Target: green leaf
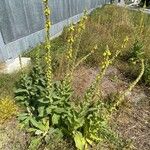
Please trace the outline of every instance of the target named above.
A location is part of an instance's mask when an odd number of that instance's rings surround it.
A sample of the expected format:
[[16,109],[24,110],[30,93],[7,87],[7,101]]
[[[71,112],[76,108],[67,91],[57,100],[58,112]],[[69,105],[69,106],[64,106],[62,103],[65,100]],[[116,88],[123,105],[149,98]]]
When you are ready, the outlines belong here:
[[30,116],[26,113],[22,113],[24,114],[20,114],[18,117],[19,120],[22,121],[28,118]]
[[57,125],[59,123],[60,115],[56,115],[55,113],[52,117],[52,123],[53,125]]
[[29,132],[36,132],[38,130],[34,128],[30,128],[26,130]]
[[87,138],[86,139],[87,143],[92,146],[93,141]]
[[47,114],[51,114],[54,109],[57,109],[57,106],[54,106],[52,105],[47,108],[46,109]]
[[80,150],[84,150],[86,143],[86,141],[81,132],[76,131],[74,134],[74,139],[76,147]]
[[30,123],[31,121],[32,125],[38,129],[40,129],[42,131],[46,131],[46,129],[44,125],[40,122],[37,122],[34,118],[30,118]]
[[44,108],[46,107],[42,106],[38,108],[39,116],[39,117],[43,117],[44,115],[45,108],[44,110]]
[[38,150],[38,148],[41,144],[42,140],[42,137],[36,137],[32,139],[30,144],[28,150]]
[[35,133],[35,135],[40,135],[44,133],[40,130],[36,130]]
[[17,94],[23,93],[27,93],[28,95],[29,91],[25,89],[20,89],[22,88],[18,89],[14,92]]
[[101,137],[100,139],[99,136],[92,134],[91,133],[90,138],[95,141],[97,141],[95,142],[101,141]]
[[26,99],[26,96],[17,96],[14,98],[18,101],[22,101]]
[[57,108],[53,111],[58,114],[66,113],[66,112],[65,108]]
[[21,120],[22,128],[29,126],[30,117],[27,117],[27,118],[22,121]]
[[42,104],[49,104],[51,102],[49,100],[45,100],[42,98],[37,100],[39,101],[37,102],[40,102]]

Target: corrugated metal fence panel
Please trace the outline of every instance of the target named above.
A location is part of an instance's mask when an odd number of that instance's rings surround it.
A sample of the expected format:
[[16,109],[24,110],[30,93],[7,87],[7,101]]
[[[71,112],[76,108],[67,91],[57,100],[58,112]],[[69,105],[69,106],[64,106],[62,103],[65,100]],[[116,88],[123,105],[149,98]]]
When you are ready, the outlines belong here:
[[49,2],[51,9],[52,14],[51,16],[52,24],[55,24],[66,19],[70,17],[68,10],[69,10],[68,5],[68,0],[50,0]]
[[43,21],[44,23],[44,17],[41,12],[43,12],[43,10],[42,5],[40,0],[23,0],[24,10],[26,18],[27,19],[23,21],[27,22],[28,33],[30,33],[30,34],[40,30],[44,28],[44,26]]
[[[43,41],[44,37],[44,22],[43,9],[42,0],[0,0],[0,34],[1,38],[0,49],[0,60],[3,59],[5,60],[9,58],[17,57],[18,53],[22,50],[23,51],[28,48],[34,46],[41,41]],[[54,35],[61,31],[63,29],[64,25],[68,25],[68,23],[72,21],[76,22],[79,19],[80,15],[77,15],[82,13],[84,9],[90,10],[106,3],[106,0],[50,0],[49,3],[52,13],[51,17],[52,23],[53,25],[51,30],[51,34]],[[13,46],[13,51],[12,49]]]
[[12,28],[11,23],[9,19],[8,10],[7,12],[5,0],[0,0],[0,30],[3,36],[3,38],[4,42],[8,43],[5,41],[11,41],[14,37],[12,32]]

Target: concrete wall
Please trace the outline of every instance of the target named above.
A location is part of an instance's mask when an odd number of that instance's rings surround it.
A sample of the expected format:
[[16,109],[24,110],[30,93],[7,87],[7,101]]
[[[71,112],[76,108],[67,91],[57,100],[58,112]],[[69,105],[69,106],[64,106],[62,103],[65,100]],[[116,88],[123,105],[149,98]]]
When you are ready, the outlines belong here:
[[[0,61],[5,61],[8,59],[14,58],[18,56],[18,54],[29,49],[30,48],[41,42],[43,42],[44,38],[44,22],[43,9],[42,0],[0,0]],[[72,22],[77,22],[81,16],[84,9],[86,9],[90,11],[96,7],[104,5],[105,3],[109,3],[109,0],[50,0],[49,2],[52,12],[51,18],[52,22],[51,35],[54,37],[58,35],[63,29],[63,27],[69,25],[71,21]]]

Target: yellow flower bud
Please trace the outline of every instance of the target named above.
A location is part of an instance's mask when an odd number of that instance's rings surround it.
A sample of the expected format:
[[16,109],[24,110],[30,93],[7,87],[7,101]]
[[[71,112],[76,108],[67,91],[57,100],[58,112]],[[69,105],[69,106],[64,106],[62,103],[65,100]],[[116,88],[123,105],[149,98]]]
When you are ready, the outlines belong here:
[[107,50],[107,55],[110,56],[111,56],[111,54],[110,50]]
[[105,51],[103,54],[103,56],[106,56],[107,55]]

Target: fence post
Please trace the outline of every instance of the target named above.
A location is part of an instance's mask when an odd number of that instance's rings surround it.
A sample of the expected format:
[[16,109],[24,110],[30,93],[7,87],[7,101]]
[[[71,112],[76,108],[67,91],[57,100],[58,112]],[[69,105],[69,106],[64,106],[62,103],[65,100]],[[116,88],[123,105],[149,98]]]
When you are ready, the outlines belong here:
[[5,44],[3,40],[2,34],[0,30],[0,62],[4,61],[3,55],[4,56],[3,52],[3,48]]

